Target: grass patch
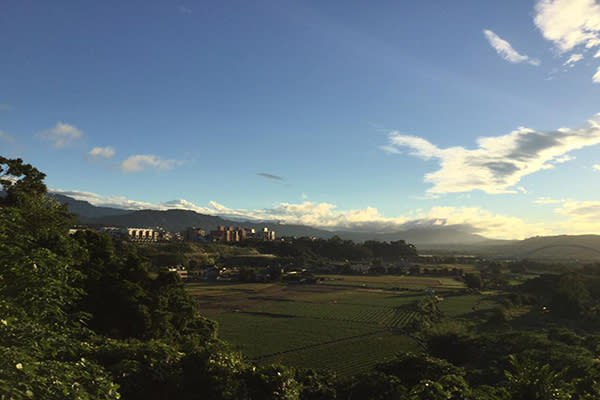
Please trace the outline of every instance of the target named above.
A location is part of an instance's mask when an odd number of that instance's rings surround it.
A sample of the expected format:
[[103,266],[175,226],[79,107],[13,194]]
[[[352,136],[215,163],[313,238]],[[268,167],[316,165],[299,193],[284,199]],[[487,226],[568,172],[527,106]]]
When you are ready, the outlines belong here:
[[450,317],[459,317],[476,312],[490,310],[498,305],[491,297],[484,295],[464,295],[462,296],[446,297],[439,305],[440,310],[446,315]]

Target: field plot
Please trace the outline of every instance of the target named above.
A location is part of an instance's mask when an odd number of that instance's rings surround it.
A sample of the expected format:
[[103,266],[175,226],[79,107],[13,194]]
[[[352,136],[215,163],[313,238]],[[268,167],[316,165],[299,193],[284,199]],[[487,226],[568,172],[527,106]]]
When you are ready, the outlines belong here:
[[294,302],[275,302],[257,306],[254,310],[259,312],[286,315],[293,315],[306,318],[333,321],[344,321],[383,327],[400,327],[409,322],[413,315],[412,311],[408,311],[401,307],[396,307],[359,304],[348,304],[339,302],[335,301],[324,303],[315,303],[292,301]]
[[359,287],[339,287],[323,285],[246,284],[195,283],[187,285],[188,291],[198,299],[200,313],[219,322],[219,336],[250,358],[258,362],[269,359],[299,367],[330,368],[344,374],[367,370],[375,364],[404,351],[415,351],[419,348],[413,340],[398,333],[415,315],[413,304],[424,295],[423,291],[402,292],[367,289]]
[[358,337],[380,331],[379,326],[372,327],[361,324],[343,321],[321,320],[291,316],[282,316],[245,312],[227,313],[215,317],[219,323],[220,336],[251,359],[258,358],[296,349],[301,349],[323,343],[332,342],[348,338]]
[[412,339],[405,336],[393,334],[388,332],[379,332],[368,336],[332,343],[277,355],[261,359],[260,362],[269,363],[276,362],[306,368],[329,369],[336,371],[340,375],[349,376],[370,370],[378,363],[393,359],[398,354],[411,351],[415,352],[420,350]]
[[449,277],[422,277],[386,275],[382,276],[354,275],[322,275],[321,277],[325,279],[323,284],[330,285],[365,287],[389,289],[393,288],[413,290],[428,288],[435,289],[460,289],[465,287],[464,283]]
[[482,294],[480,295],[467,295],[452,297],[446,297],[439,305],[440,310],[446,315],[450,317],[458,317],[465,316],[468,314],[490,310],[498,305],[492,298],[491,296]]

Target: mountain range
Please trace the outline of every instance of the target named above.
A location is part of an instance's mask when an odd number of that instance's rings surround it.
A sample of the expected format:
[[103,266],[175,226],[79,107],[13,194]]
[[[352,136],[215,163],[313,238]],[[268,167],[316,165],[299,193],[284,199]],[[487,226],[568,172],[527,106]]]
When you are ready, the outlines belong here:
[[327,238],[336,235],[343,239],[357,241],[373,240],[384,241],[404,240],[415,245],[422,252],[454,254],[473,254],[493,258],[524,258],[528,257],[556,261],[600,261],[600,235],[565,235],[528,238],[524,240],[502,240],[490,239],[470,232],[459,226],[418,227],[389,233],[342,230],[329,230],[300,225],[294,225],[271,221],[235,221],[218,216],[202,214],[189,210],[176,209],[164,210],[127,210],[116,208],[95,206],[86,201],[77,200],[64,195],[52,194],[58,201],[68,205],[70,211],[77,215],[79,223],[94,226],[162,227],[169,231],[178,232],[190,227],[199,227],[208,232],[220,225],[229,226],[240,226],[261,230],[265,227],[276,232],[277,237],[285,236]]
[[202,214],[189,210],[174,209],[168,210],[129,210],[107,207],[97,207],[86,201],[78,200],[59,194],[52,194],[58,201],[69,206],[70,211],[77,215],[80,223],[91,225],[126,226],[137,227],[162,227],[170,231],[182,231],[189,227],[200,227],[207,231],[214,230],[218,226],[240,226],[261,230],[265,227],[276,232],[279,237],[286,236],[328,238],[336,235],[344,239],[358,241],[372,240],[385,241],[404,240],[417,246],[430,245],[434,246],[441,245],[477,244],[497,242],[479,235],[464,231],[457,227],[447,226],[420,228],[414,228],[388,233],[342,230],[327,230],[301,225],[284,224],[279,222],[269,221],[236,221],[217,216]]

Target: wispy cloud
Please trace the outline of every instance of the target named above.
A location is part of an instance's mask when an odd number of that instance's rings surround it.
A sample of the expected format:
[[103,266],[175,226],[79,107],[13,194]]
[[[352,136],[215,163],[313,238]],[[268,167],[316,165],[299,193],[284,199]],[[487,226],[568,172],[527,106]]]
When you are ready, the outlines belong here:
[[112,158],[114,156],[115,152],[114,148],[113,148],[109,146],[105,147],[95,147],[91,149],[88,153],[88,157],[91,159],[105,158],[106,159]]
[[106,196],[90,192],[74,190],[64,190],[53,188],[48,190],[52,193],[56,193],[71,197],[80,200],[86,201],[96,206],[100,206],[118,208],[128,210],[156,209],[158,210],[167,209],[159,204],[127,199],[126,197],[118,196]]
[[595,83],[600,83],[600,68],[599,66],[596,72],[593,76],[593,78],[592,78]]
[[517,52],[512,46],[509,42],[499,37],[497,34],[490,30],[484,30],[483,32],[490,45],[491,45],[502,58],[511,63],[521,63],[525,62],[531,65],[537,66],[540,65],[540,61],[536,59],[533,59],[526,55],[522,55]]
[[149,169],[166,170],[171,169],[176,166],[181,165],[182,161],[163,159],[161,157],[154,155],[132,155],[120,163],[120,169],[124,172],[130,173],[139,172]]
[[283,177],[273,174],[262,172],[258,172],[257,175],[271,180],[280,181],[284,181],[285,179]]
[[15,141],[14,137],[5,132],[0,130],[0,140],[10,143],[14,143]]
[[568,217],[568,220],[561,224],[562,229],[567,229],[574,234],[599,234],[598,222],[600,219],[600,201],[586,201],[566,200],[562,202],[560,207],[555,210],[557,214]]
[[553,163],[567,161],[567,153],[586,147],[600,144],[600,113],[579,129],[562,128],[552,131],[539,131],[522,127],[506,135],[497,137],[484,137],[477,140],[478,147],[470,150],[460,146],[442,149],[422,138],[403,135],[393,132],[389,135],[389,145],[399,149],[406,148],[410,149],[412,155],[425,159],[438,159],[440,164],[440,169],[425,175],[425,181],[434,185],[427,191],[434,194],[455,193],[479,190],[492,194],[501,193],[516,193],[515,187],[524,176],[546,169],[553,168]]
[[382,145],[384,146],[380,146],[380,149],[387,153],[392,154],[402,154],[402,152],[397,148],[393,146],[387,145]]
[[190,8],[183,5],[180,5],[178,8],[179,12],[183,14],[191,14],[192,12],[192,10]]
[[565,66],[569,66],[573,67],[576,63],[584,58],[583,54],[579,53],[575,53],[570,56],[564,64]]
[[600,233],[598,223],[600,219],[600,201],[595,200],[593,201],[566,199],[557,199],[542,197],[535,200],[535,204],[556,206],[553,211],[559,216],[565,217],[568,219],[558,222],[553,222],[550,228],[552,232],[563,234],[596,234]]
[[561,157],[556,158],[554,161],[556,163],[563,163],[574,160],[577,157],[572,156],[567,154]]
[[591,167],[596,171],[599,171],[600,173],[600,164],[596,164]]
[[556,199],[545,197],[540,197],[533,202],[536,204],[544,205],[555,204],[559,204],[565,201],[565,200]]
[[36,135],[40,139],[52,142],[53,146],[56,148],[62,148],[69,145],[73,142],[83,137],[83,132],[74,126],[67,123],[59,122],[54,127],[49,129],[38,132]]

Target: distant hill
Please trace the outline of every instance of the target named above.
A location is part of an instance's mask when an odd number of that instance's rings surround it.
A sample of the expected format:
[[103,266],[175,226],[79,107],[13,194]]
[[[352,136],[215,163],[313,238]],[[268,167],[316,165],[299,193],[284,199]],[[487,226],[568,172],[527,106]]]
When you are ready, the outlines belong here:
[[389,233],[366,232],[341,230],[332,231],[300,225],[289,225],[271,221],[233,221],[217,216],[207,215],[188,210],[142,210],[136,211],[94,206],[88,202],[76,200],[66,196],[54,194],[55,198],[62,203],[68,204],[70,210],[78,215],[81,223],[112,226],[155,227],[160,226],[170,231],[182,231],[191,226],[201,227],[207,231],[215,229],[218,225],[239,226],[260,230],[265,227],[275,231],[278,237],[286,236],[328,238],[336,235],[344,239],[360,242],[367,240],[389,241],[402,240],[413,244],[423,253],[453,253],[470,254],[499,259],[518,259],[527,258],[543,261],[600,261],[600,235],[560,236],[536,237],[523,240],[494,240],[451,226],[416,228]]
[[124,215],[132,212],[130,210],[126,210],[107,207],[96,207],[86,201],[77,200],[67,196],[55,193],[50,195],[63,204],[67,204],[70,211],[78,216],[86,218],[95,218],[107,216]]
[[300,225],[292,225],[269,221],[260,222],[254,221],[233,221],[221,217],[202,214],[188,210],[142,210],[136,211],[105,207],[97,207],[85,201],[76,200],[64,195],[54,194],[53,196],[60,202],[68,205],[70,210],[78,215],[81,223],[112,226],[155,227],[160,226],[170,231],[182,231],[188,227],[193,226],[200,227],[208,231],[215,229],[218,225],[233,226],[242,226],[259,230],[265,227],[275,231],[278,236],[304,236],[322,238],[329,238],[335,235],[347,240],[361,241],[370,240],[387,241],[404,240],[417,246],[433,245],[451,248],[458,244],[478,244],[490,241],[482,236],[465,232],[453,227],[418,228],[390,233],[363,232],[357,231],[332,231]]
[[81,218],[81,222],[93,224],[140,227],[162,227],[170,231],[176,232],[185,230],[188,227],[200,227],[207,231],[213,230],[220,226],[239,226],[261,230],[265,227],[276,232],[276,236],[294,236],[298,237],[305,236],[323,238],[327,238],[335,235],[332,232],[301,225],[290,225],[273,222],[233,221],[221,217],[202,214],[188,210],[183,210],[173,209],[164,211],[156,210],[151,210],[129,211],[129,213],[121,215],[112,215],[95,218]]
[[583,262],[600,261],[600,235],[560,235],[556,236],[538,236],[518,241],[514,241],[507,245],[502,244],[493,246],[481,246],[479,250],[481,254],[490,257],[502,258],[529,259],[543,261],[579,261]]
[[200,227],[207,231],[214,230],[220,225],[229,226],[240,226],[261,230],[265,227],[275,231],[278,236],[306,236],[324,238],[333,236],[332,232],[301,225],[291,225],[269,222],[232,221],[221,217],[202,214],[189,210],[174,209],[170,210],[141,210],[135,211],[104,207],[95,207],[88,202],[75,200],[66,196],[54,195],[62,204],[68,204],[70,210],[79,216],[79,222],[94,225],[144,227],[161,227],[174,232],[182,231],[189,227]]
[[387,241],[392,241],[401,239],[419,246],[429,246],[445,248],[451,248],[456,245],[467,245],[488,243],[493,241],[480,235],[469,233],[455,227],[449,226],[447,227],[438,227],[416,228],[390,233],[348,232],[350,231],[336,231],[335,233],[343,238],[358,241],[370,240]]

